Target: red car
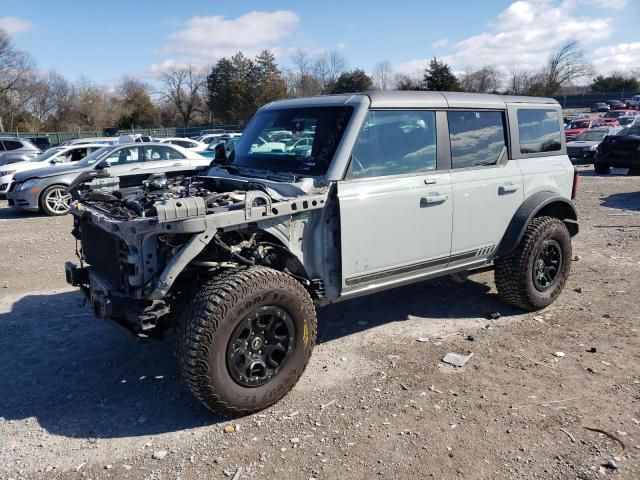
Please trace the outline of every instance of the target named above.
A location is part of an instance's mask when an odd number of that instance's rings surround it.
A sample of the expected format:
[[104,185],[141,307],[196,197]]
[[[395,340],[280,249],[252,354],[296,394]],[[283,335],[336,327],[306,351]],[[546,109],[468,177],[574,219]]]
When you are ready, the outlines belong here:
[[567,141],[572,140],[575,136],[580,134],[589,129],[598,127],[602,127],[607,126],[604,120],[600,118],[593,118],[589,119],[585,119],[577,120],[571,123],[565,130],[565,137]]

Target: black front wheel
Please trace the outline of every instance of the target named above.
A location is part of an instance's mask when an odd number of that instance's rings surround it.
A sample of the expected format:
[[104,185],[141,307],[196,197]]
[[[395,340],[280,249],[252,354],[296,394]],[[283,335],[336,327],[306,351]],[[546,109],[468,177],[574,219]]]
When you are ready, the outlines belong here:
[[185,308],[177,325],[177,359],[180,372],[185,382],[195,396],[212,411],[227,416],[246,415],[271,406],[283,397],[296,383],[304,371],[314,346],[317,328],[314,304],[305,288],[291,276],[265,267],[246,267],[225,271],[206,280]]
[[511,253],[495,260],[495,276],[496,286],[499,294],[507,303],[529,311],[539,310],[551,304],[562,292],[570,271],[572,250],[570,235],[566,226],[560,219],[549,217],[537,217],[529,224],[520,242]]

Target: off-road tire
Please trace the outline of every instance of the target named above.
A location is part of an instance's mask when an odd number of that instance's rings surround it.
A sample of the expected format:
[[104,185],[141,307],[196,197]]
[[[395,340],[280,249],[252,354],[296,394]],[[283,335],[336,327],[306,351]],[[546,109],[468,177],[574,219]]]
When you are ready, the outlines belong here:
[[[207,408],[220,415],[234,417],[247,415],[266,408],[276,403],[293,388],[305,369],[315,344],[317,324],[314,304],[309,294],[299,282],[287,274],[269,268],[256,266],[228,270],[205,279],[194,296],[188,303],[177,325],[176,338],[176,353],[179,372],[189,389]],[[273,378],[261,386],[248,387],[241,385],[234,380],[227,365],[227,351],[229,340],[237,326],[253,312],[264,306],[274,306],[283,309],[292,319],[295,331],[294,348],[285,359]]]
[[61,192],[66,191],[67,186],[63,185],[55,184],[57,185],[52,185],[44,189],[39,198],[39,206],[42,211],[46,214],[50,216],[58,216],[65,215],[69,212],[69,208],[62,210],[58,211],[53,209],[49,204],[47,200],[51,194],[55,191],[60,191],[62,196],[65,194]]
[[600,162],[595,161],[597,162],[594,162],[594,169],[595,173],[602,175],[606,175],[610,173],[610,166]]
[[[528,311],[534,311],[544,308],[552,303],[560,294],[566,282],[570,271],[572,255],[571,237],[566,226],[561,220],[551,217],[538,217],[533,219],[527,227],[522,239],[512,252],[495,260],[495,281],[499,296],[507,303]],[[558,271],[557,277],[547,291],[541,291],[536,288],[533,277],[535,259],[546,240],[555,240],[560,246],[562,250],[562,263]]]

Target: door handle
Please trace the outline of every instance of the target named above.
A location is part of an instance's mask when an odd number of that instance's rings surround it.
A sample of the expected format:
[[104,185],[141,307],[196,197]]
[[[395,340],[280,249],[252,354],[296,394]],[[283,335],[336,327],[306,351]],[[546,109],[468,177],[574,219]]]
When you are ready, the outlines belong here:
[[186,163],[178,162],[179,163],[175,163],[171,166],[176,167],[182,166],[186,165]]
[[499,194],[506,194],[515,192],[519,189],[519,185],[515,184],[504,184],[499,187]]
[[437,195],[431,195],[423,197],[420,200],[420,206],[423,207],[427,207],[427,206],[439,204],[444,202],[448,199],[448,195],[446,194],[439,195],[435,194]]
[[424,180],[424,184],[429,185],[436,184],[437,182],[437,178],[433,177],[425,177]]

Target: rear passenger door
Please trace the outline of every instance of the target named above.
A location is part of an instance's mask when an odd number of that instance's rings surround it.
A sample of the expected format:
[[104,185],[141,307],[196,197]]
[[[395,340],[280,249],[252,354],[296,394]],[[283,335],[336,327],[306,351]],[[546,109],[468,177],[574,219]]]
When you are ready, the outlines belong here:
[[523,174],[523,187],[525,200],[534,194],[543,191],[551,191],[570,198],[573,182],[573,167],[566,154],[566,147],[561,128],[561,109],[552,105],[509,105],[509,116],[513,141],[512,158],[516,158]]
[[513,216],[523,200],[523,184],[522,175],[517,161],[509,159],[506,115],[504,111],[472,110],[457,110],[447,112],[451,152],[451,179],[453,187],[453,216],[451,266],[462,265],[489,255],[495,250]]
[[[440,143],[436,140],[440,129],[436,127],[436,112],[415,110],[371,110],[352,152],[351,167],[346,179],[338,182],[341,232],[342,278],[343,293],[414,278],[446,267],[450,252],[452,208],[450,175],[448,170],[438,170]],[[444,119],[443,115],[438,115],[440,124]]]

